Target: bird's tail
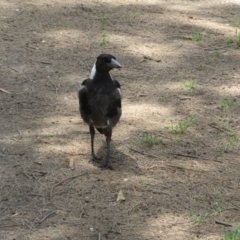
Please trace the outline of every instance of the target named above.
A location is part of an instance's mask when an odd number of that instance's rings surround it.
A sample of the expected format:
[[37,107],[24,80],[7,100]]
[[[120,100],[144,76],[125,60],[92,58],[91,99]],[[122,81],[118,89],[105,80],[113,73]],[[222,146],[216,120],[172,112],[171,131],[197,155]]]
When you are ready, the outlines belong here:
[[107,135],[107,128],[97,128],[97,129],[99,132],[100,133],[105,135],[106,137]]

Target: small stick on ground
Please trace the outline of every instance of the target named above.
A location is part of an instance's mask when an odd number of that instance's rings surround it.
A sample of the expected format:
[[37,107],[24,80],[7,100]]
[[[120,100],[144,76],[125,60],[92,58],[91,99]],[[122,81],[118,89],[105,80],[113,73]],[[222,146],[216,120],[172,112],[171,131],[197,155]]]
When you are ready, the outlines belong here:
[[127,147],[131,150],[133,151],[141,154],[144,155],[151,157],[160,159],[160,157],[150,154],[146,153],[142,151],[137,150],[132,148],[127,145],[124,145]]
[[49,213],[40,220],[37,222],[40,224],[53,214],[57,213],[55,212],[57,211],[53,211]]
[[198,157],[196,156],[191,155],[187,155],[179,153],[168,153],[171,155],[182,156],[183,157],[194,158],[198,159]]
[[157,62],[161,62],[161,59],[157,59],[153,57],[145,55],[144,56],[143,55],[144,59],[152,60]]
[[208,123],[209,126],[218,130],[222,132],[226,132],[226,130],[224,129],[222,129],[214,125],[214,123],[210,123],[209,125]]
[[77,178],[86,174],[88,173],[86,172],[75,176],[65,178],[53,186],[50,191],[50,200],[52,203],[52,195],[54,188],[55,188],[63,183],[67,181],[69,182],[76,178]]
[[216,77],[217,74],[215,74],[213,75],[204,82],[205,83],[209,82],[209,81],[215,77]]
[[68,155],[74,156],[83,155],[88,155],[84,153],[74,153],[62,152]]
[[155,168],[161,169],[165,170],[166,168],[167,167],[156,165],[152,165],[154,166],[147,167],[146,170],[149,170]]
[[33,61],[44,64],[49,65],[53,64],[52,63],[44,61],[34,60]]
[[12,93],[2,88],[0,88],[0,91],[10,94]]
[[223,222],[221,221],[215,220],[215,223],[221,225],[228,227],[231,227],[234,226],[228,223]]
[[19,139],[17,140],[21,140],[22,138],[21,131],[19,129],[18,124],[15,126],[17,127],[17,131],[19,135]]

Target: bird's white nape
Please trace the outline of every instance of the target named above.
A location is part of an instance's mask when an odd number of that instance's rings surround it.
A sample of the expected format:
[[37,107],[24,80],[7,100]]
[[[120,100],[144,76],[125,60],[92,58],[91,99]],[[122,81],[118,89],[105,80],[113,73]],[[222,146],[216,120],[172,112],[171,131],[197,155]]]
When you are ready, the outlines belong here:
[[94,64],[91,71],[90,77],[91,81],[94,77],[96,73],[96,63],[94,63]]

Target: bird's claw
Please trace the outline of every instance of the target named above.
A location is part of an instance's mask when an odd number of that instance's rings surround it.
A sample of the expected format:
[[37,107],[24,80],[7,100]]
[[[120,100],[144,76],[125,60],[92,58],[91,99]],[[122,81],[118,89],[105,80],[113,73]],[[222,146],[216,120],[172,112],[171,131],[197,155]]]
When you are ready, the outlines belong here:
[[108,169],[113,170],[113,169],[110,163],[107,162],[103,165],[99,167],[103,170],[104,170]]
[[94,154],[92,154],[91,159],[93,162],[97,162],[101,160],[102,159],[98,157]]

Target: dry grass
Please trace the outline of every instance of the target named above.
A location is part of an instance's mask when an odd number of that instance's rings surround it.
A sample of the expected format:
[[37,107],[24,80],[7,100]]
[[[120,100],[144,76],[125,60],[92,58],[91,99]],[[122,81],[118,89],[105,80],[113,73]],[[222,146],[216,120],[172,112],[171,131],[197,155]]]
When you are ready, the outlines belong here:
[[[220,240],[228,229],[235,230],[239,225],[239,143],[228,153],[224,153],[221,148],[232,132],[239,135],[239,104],[221,112],[220,101],[231,96],[239,102],[240,91],[239,50],[226,44],[227,37],[234,37],[237,28],[228,24],[240,10],[239,1],[138,1],[134,0],[114,1],[67,1],[57,0],[25,1],[12,0],[0,2],[1,33],[0,51],[1,87],[12,94],[0,90],[0,114],[1,118],[0,133],[0,239],[7,240],[13,239],[90,240],[118,239],[123,240],[170,239],[174,240],[199,239]],[[112,73],[121,83],[124,96],[123,103],[123,116],[113,135],[112,161],[114,170],[103,171],[90,162],[90,141],[87,126],[81,121],[78,111],[77,91],[82,80],[87,77],[96,56],[105,51],[116,56],[123,68]],[[182,121],[196,115],[198,121],[182,135],[172,133],[164,127],[170,126],[172,118]],[[198,87],[191,91],[182,88],[178,82],[182,79],[194,79]],[[98,134],[96,140],[97,154],[105,158],[105,140]],[[161,144],[146,145],[142,140],[148,132],[161,139]],[[198,32],[205,34],[204,41],[192,41],[192,36]],[[122,190],[126,200],[117,203],[117,193]],[[109,42],[101,46],[102,35],[108,36]],[[215,222],[231,224],[232,228]],[[222,55],[216,56],[218,49]]]

